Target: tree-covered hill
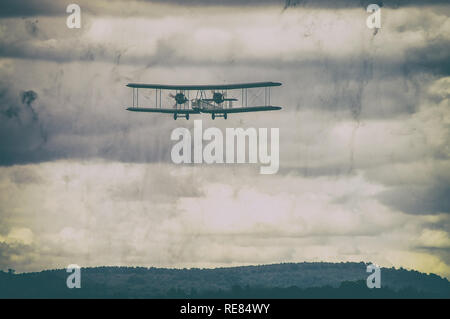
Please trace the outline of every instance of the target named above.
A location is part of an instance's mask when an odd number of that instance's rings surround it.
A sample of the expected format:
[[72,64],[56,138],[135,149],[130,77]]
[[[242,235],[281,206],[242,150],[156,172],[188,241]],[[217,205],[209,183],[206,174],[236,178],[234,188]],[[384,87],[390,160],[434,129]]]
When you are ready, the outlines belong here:
[[319,263],[289,263],[268,265],[207,269],[179,269],[128,267],[98,267],[81,269],[81,289],[67,289],[66,280],[69,275],[65,269],[19,274],[0,272],[0,298],[16,297],[33,298],[108,298],[112,297],[129,298],[164,298],[169,297],[186,298],[230,298],[340,298],[353,297],[362,298],[383,297],[387,298],[424,297],[450,298],[450,284],[448,280],[433,274],[427,274],[403,269],[381,268],[381,289],[370,289],[366,287],[367,263]]

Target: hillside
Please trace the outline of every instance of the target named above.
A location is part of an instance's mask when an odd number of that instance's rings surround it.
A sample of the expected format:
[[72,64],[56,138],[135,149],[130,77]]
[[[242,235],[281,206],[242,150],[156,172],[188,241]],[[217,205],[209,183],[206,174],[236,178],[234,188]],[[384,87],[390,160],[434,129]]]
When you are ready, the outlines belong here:
[[34,273],[12,274],[0,271],[0,298],[16,297],[35,298],[108,298],[112,297],[129,298],[164,298],[168,297],[189,298],[209,297],[214,298],[232,297],[241,298],[261,297],[268,298],[306,298],[310,297],[329,298],[337,298],[356,297],[360,298],[381,297],[392,298],[415,297],[427,297],[450,298],[450,284],[448,280],[433,274],[426,274],[415,271],[408,271],[404,269],[381,268],[381,289],[367,289],[366,284],[366,263],[321,263],[293,263],[208,269],[177,269],[130,267],[109,267],[81,268],[81,289],[67,289],[65,280],[69,274],[64,270],[48,270]]

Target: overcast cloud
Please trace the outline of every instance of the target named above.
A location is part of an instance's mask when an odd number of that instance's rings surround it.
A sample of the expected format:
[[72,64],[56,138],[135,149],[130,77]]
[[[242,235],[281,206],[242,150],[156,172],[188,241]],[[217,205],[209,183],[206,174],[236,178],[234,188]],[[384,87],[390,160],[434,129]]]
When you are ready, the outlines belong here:
[[[220,7],[196,1],[184,6],[176,2],[120,1],[110,4],[100,1],[79,2],[82,9],[82,29],[72,31],[65,26],[65,4],[42,1],[20,6],[11,3],[7,10],[0,10],[0,267],[14,267],[18,272],[63,267],[73,263],[85,266],[106,265],[133,265],[179,267],[205,267],[297,261],[373,261],[384,266],[403,266],[450,277],[449,247],[450,177],[449,147],[450,43],[449,6],[441,1],[427,2],[426,6],[414,1],[383,1],[381,30],[375,33],[366,27],[367,14],[359,1],[348,1],[338,7],[325,1],[289,1],[251,2],[238,8],[235,1],[222,1]],[[232,115],[225,121],[199,116],[205,127],[280,127],[280,171],[274,176],[258,175],[259,165],[177,166],[170,161],[170,132],[181,125],[192,129],[193,121],[174,121],[167,115],[127,113],[124,108],[131,104],[131,91],[124,86],[130,82],[165,83],[227,83],[249,81],[281,81],[283,86],[272,91],[272,102],[284,108],[279,112]],[[154,104],[154,94],[140,91],[142,103]],[[163,103],[173,105],[169,97]]]

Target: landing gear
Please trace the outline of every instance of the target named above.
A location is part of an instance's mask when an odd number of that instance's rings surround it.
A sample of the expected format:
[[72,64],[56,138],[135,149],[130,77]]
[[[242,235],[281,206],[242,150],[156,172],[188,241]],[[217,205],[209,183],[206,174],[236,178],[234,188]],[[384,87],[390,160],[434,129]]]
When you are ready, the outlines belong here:
[[215,113],[212,113],[212,120],[216,119],[215,118]]
[[177,121],[177,113],[174,113],[174,117],[173,115],[175,121],[176,119]]

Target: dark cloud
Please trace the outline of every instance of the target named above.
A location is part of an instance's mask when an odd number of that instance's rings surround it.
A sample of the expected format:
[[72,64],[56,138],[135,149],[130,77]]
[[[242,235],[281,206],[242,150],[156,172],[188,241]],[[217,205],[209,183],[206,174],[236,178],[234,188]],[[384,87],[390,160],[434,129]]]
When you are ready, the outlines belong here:
[[396,209],[409,214],[429,214],[450,213],[450,182],[442,182],[431,186],[406,186],[398,187],[382,192],[378,197],[383,203]]
[[[105,14],[124,15],[134,5],[137,9],[130,11],[137,15],[143,15],[138,9],[147,4],[155,3],[176,5],[181,7],[194,6],[252,6],[279,5],[281,9],[284,4],[284,0],[217,0],[213,1],[203,0],[192,0],[182,1],[184,0],[154,1],[138,0],[134,1],[126,0],[110,2],[111,1],[92,1],[80,0],[75,3],[80,5],[82,12],[87,12],[93,14]],[[67,15],[66,10],[67,5],[73,2],[63,2],[47,0],[32,1],[26,0],[3,0],[0,4],[0,17],[17,17]]]
[[441,247],[443,248],[433,247],[420,246],[415,248],[418,249],[416,250],[423,252],[434,255],[438,255],[442,261],[443,262],[448,265],[450,264],[450,247]]
[[[0,114],[4,116],[9,119],[17,118],[19,117],[20,107],[15,104],[3,104],[3,105],[0,109]],[[1,87],[0,90],[0,101],[4,101],[8,92],[6,87]]]
[[[138,15],[142,15],[144,11],[140,9],[150,3],[171,4],[181,8],[198,7],[226,6],[228,7],[237,6],[258,7],[272,5],[290,9],[301,8],[340,9],[351,8],[360,8],[365,9],[369,4],[376,3],[381,7],[394,8],[417,6],[443,5],[449,2],[445,0],[431,0],[427,1],[413,0],[347,0],[343,1],[323,0],[214,0],[140,0],[134,1],[126,0],[110,2],[108,1],[92,1],[80,0],[76,3],[79,4],[83,11],[93,14],[104,14],[123,15],[127,16],[131,14]],[[3,0],[0,4],[0,17],[52,16],[57,15],[67,15],[66,8],[70,2],[65,2],[46,0],[33,1],[25,0]]]
[[300,7],[323,8],[335,9],[344,8],[352,8],[357,7],[366,8],[370,4],[376,4],[381,7],[394,8],[399,8],[409,6],[417,6],[447,4],[447,1],[443,0],[422,1],[420,0],[347,0],[343,1],[323,0],[285,0],[285,8],[294,7]]
[[22,104],[26,106],[27,108],[31,113],[33,117],[33,121],[39,121],[38,116],[36,112],[33,108],[32,103],[36,100],[38,96],[37,93],[31,90],[26,91],[22,92],[21,93],[21,98]]
[[23,265],[27,265],[33,261],[32,253],[35,252],[35,248],[29,245],[25,245],[21,243],[6,243],[0,241],[0,270],[5,270],[10,268],[14,269]]
[[[68,94],[61,98],[62,102],[58,102],[54,95],[61,83],[57,83],[60,77],[56,77],[56,82],[51,85],[51,89],[42,88],[43,97],[33,90],[19,91],[13,83],[1,83],[0,98],[0,165],[38,162],[64,158],[90,158],[97,157],[128,162],[155,162],[169,159],[171,146],[163,137],[170,136],[170,132],[175,123],[169,122],[172,126],[158,125],[158,117],[135,116],[130,127],[129,116],[134,115],[121,108],[107,111],[112,106],[102,101],[95,107],[95,97],[87,90],[78,88],[74,90],[75,96]],[[61,112],[61,104],[64,103],[66,110]],[[83,99],[78,99],[78,94],[83,94]],[[72,107],[68,105],[73,97]],[[105,111],[111,115],[105,117]],[[118,84],[123,88],[123,83]]]
[[31,20],[26,20],[25,24],[27,32],[33,37],[37,37],[39,33],[38,22],[38,20],[30,21]]
[[20,92],[16,96],[9,86],[2,84],[0,90],[3,94],[0,94],[0,137],[1,135],[0,148],[1,153],[0,158],[0,164],[10,164],[23,161],[23,159],[32,158],[39,152],[42,146],[46,142],[47,136],[45,128],[40,121],[39,116],[33,105],[38,98],[38,94],[32,90],[28,90]]
[[397,73],[403,73],[407,76],[420,72],[427,72],[442,76],[450,75],[450,42],[443,39],[439,41],[433,41],[424,45],[404,49],[404,56],[382,57],[366,52],[358,56],[324,56],[323,54],[313,57],[300,54],[295,58],[285,61],[270,56],[266,58],[246,56],[236,56],[231,59],[214,56],[199,57],[184,50],[174,41],[159,41],[156,52],[143,55],[124,53],[124,50],[113,48],[101,43],[93,44],[74,42],[72,46],[48,47],[27,41],[17,42],[0,42],[0,57],[9,58],[49,61],[61,63],[79,61],[89,62],[96,61],[115,63],[119,60],[121,65],[133,65],[145,67],[164,66],[245,66],[289,69],[296,68],[306,68],[312,66],[323,67],[327,70],[341,70],[335,76],[350,74],[356,67],[359,71],[356,79],[362,86],[371,78],[373,66],[384,67],[387,76]]
[[405,72],[405,76],[418,71],[425,72],[430,72],[437,75],[446,76],[450,75],[450,43],[447,39],[439,38],[438,39],[434,39],[427,42],[425,47],[419,48],[410,48],[405,51],[405,62],[403,67]]
[[51,15],[60,15],[65,13],[65,8],[64,3],[47,0],[32,1],[26,0],[6,0],[0,2],[0,17],[21,17],[28,16]]

